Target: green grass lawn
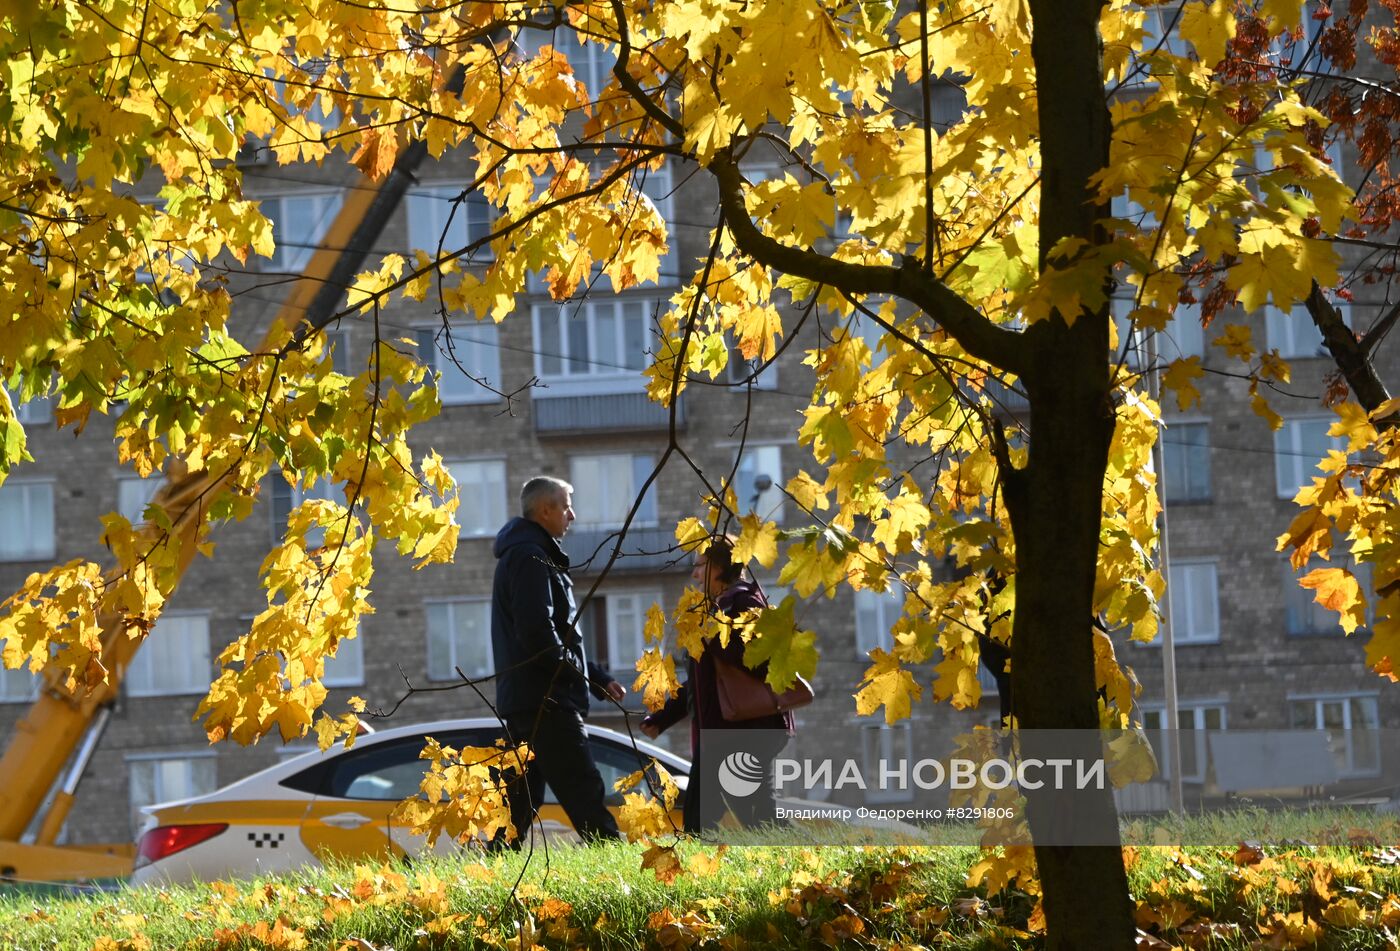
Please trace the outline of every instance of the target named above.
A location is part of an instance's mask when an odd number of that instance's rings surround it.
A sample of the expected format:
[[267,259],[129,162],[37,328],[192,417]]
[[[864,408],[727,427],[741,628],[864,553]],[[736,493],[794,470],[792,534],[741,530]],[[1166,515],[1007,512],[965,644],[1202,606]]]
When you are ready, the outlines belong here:
[[[712,869],[716,847],[689,842],[679,845],[678,858],[686,873],[667,885],[643,867],[641,845],[551,849],[530,855],[470,856],[385,866],[350,866],[253,881],[162,889],[125,889],[74,896],[12,889],[0,895],[0,947],[6,950],[159,951],[166,949],[446,949],[482,947],[527,951],[531,948],[674,949],[709,946],[731,951],[820,947],[932,947],[954,950],[1039,947],[1035,896],[1014,889],[992,896],[965,883],[980,853],[971,847],[777,846],[727,848]],[[1354,846],[1278,845],[1131,849],[1129,872],[1145,949],[1290,947],[1345,951],[1394,947],[1400,915],[1400,855],[1395,842],[1362,841],[1353,817],[1327,813],[1328,824],[1358,834]],[[1264,819],[1252,812],[1237,814],[1235,828],[1257,827]]]

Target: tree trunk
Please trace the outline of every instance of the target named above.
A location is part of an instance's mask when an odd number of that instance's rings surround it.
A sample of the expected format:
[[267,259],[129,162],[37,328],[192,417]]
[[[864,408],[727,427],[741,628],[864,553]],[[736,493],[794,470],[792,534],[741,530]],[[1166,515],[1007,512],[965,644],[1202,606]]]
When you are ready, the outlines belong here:
[[[1035,730],[1073,730],[1084,740],[1086,749],[1097,749],[1098,722],[1091,621],[1102,507],[1102,486],[1114,424],[1109,377],[1107,303],[1092,313],[1058,313],[1026,330],[1034,353],[1021,379],[1029,397],[1031,424],[1029,459],[1024,469],[1008,473],[1006,498],[1016,544],[1016,606],[1012,642],[1012,672],[1034,672],[1016,679],[1012,710],[1031,743],[1023,742],[1022,754],[1036,755]],[[1031,0],[1042,159],[1040,239],[1042,272],[1049,266],[1048,254],[1062,238],[1080,238],[1094,245],[1105,242],[1090,178],[1108,163],[1111,128],[1104,87],[1098,31],[1100,0]],[[1049,951],[1132,949],[1134,942],[1132,909],[1110,788],[1064,795],[1048,788],[1028,791],[1028,815],[1043,892]],[[1067,827],[1076,839],[1097,845],[1065,845]]]

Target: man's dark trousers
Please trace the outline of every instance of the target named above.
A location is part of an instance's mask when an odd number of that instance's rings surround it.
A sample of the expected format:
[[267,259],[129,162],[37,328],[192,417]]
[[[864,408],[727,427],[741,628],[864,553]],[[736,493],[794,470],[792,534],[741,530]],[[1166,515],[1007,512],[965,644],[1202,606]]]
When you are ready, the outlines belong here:
[[546,782],[583,841],[622,838],[616,822],[604,804],[605,792],[601,775],[591,757],[582,719],[579,713],[558,706],[547,700],[540,711],[506,715],[505,720],[511,743],[527,742],[536,756],[527,765],[525,776],[514,780],[507,789],[511,820],[517,831],[515,847],[519,848],[529,829],[535,811],[541,805]]

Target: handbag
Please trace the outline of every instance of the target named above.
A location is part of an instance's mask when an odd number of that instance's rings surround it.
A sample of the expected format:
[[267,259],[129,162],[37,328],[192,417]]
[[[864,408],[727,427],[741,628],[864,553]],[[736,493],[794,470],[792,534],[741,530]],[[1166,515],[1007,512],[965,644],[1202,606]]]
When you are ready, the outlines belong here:
[[815,697],[812,685],[798,674],[793,685],[780,693],[772,689],[766,682],[745,668],[732,664],[718,657],[714,657],[714,668],[721,715],[727,721],[742,721],[779,714],[811,703]]

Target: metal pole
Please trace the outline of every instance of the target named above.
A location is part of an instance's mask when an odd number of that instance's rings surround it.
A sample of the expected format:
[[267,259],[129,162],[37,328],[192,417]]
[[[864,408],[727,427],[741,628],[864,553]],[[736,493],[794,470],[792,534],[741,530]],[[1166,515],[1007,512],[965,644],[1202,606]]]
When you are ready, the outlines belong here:
[[1163,438],[1165,427],[1161,417],[1160,384],[1155,333],[1149,333],[1146,338],[1146,353],[1149,371],[1147,376],[1150,396],[1158,406],[1159,419],[1157,440],[1153,450],[1154,465],[1157,471],[1157,490],[1160,502],[1159,531],[1160,562],[1166,584],[1166,597],[1161,606],[1162,667],[1165,706],[1163,718],[1168,760],[1171,766],[1170,783],[1171,809],[1178,814],[1185,813],[1181,763],[1181,742],[1172,613],[1170,607],[1171,596],[1168,510],[1165,486],[1166,476]]

